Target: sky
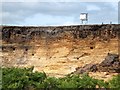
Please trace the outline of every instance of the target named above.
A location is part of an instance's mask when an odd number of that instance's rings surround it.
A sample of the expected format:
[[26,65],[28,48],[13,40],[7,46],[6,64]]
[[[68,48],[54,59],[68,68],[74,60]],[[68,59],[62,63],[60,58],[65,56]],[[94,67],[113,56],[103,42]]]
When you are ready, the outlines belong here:
[[5,25],[13,25],[32,26],[47,26],[72,25],[77,25],[81,24],[80,17],[80,13],[88,13],[88,23],[86,24],[100,24],[103,22],[104,24],[108,24],[111,22],[114,24],[118,24],[118,1],[116,0],[112,0],[104,2],[105,0],[100,2],[96,1],[91,2],[89,1],[79,1],[71,0],[63,1],[51,0],[51,2],[47,0],[42,1],[36,0],[32,1],[18,1],[14,2],[14,1],[5,0],[0,2],[0,6],[2,7],[2,10],[0,10],[0,17],[2,22],[0,24]]

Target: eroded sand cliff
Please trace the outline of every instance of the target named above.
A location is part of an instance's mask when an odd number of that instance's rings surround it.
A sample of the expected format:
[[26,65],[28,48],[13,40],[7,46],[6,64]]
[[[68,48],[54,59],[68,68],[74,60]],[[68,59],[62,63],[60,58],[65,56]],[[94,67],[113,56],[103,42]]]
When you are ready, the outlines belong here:
[[[4,66],[27,67],[34,66],[34,71],[43,71],[52,76],[63,76],[72,72],[74,72],[77,67],[81,67],[87,64],[95,64],[100,63],[104,60],[108,53],[112,53],[119,54],[119,37],[120,25],[83,25],[79,26],[69,26],[49,27],[28,27],[8,26],[1,26],[1,30],[2,42],[1,48],[2,50],[1,54],[2,64]],[[97,76],[94,73],[93,74],[93,76]],[[96,74],[98,73],[102,73],[100,72],[96,72]]]

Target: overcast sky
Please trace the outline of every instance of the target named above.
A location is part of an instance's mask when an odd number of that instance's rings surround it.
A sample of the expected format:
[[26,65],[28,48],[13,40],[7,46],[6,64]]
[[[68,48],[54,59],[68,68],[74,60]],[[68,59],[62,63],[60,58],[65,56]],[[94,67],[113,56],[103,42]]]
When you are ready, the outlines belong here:
[[35,25],[39,26],[52,25],[70,25],[81,24],[81,22],[79,18],[81,12],[82,13],[88,13],[88,24],[101,24],[102,22],[106,24],[111,22],[117,24],[118,22],[118,2],[72,2],[44,2],[37,1],[33,2],[1,2],[0,5],[2,5],[2,9],[0,12],[0,17],[2,17],[2,24],[7,25]]

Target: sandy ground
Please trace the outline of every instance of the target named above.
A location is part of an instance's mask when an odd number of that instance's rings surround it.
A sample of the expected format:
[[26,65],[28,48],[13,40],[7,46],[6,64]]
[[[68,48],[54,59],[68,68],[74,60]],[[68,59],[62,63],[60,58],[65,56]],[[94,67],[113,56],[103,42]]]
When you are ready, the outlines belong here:
[[[87,40],[72,40],[71,38],[67,38],[59,41],[56,41],[47,43],[47,46],[44,45],[45,41],[38,42],[39,41],[32,42],[31,41],[31,46],[32,44],[36,45],[31,49],[26,52],[23,50],[21,50],[21,49],[9,52],[3,52],[1,56],[4,59],[3,64],[6,64],[9,60],[11,63],[11,65],[16,66],[20,66],[29,67],[34,66],[34,71],[43,71],[47,73],[47,75],[52,76],[58,77],[62,77],[70,73],[75,71],[75,68],[84,66],[84,65],[92,63],[93,64],[100,63],[104,60],[108,53],[113,53],[118,54],[118,43],[117,39],[111,39],[109,42],[105,41],[93,40],[95,41]],[[113,73],[101,72],[95,72],[97,73],[90,72],[89,74],[94,77],[100,79],[108,80],[109,79],[113,76],[117,74]],[[23,64],[18,64],[18,62],[21,63]],[[36,43],[37,42],[37,44],[33,44]],[[10,58],[12,59],[9,59]]]

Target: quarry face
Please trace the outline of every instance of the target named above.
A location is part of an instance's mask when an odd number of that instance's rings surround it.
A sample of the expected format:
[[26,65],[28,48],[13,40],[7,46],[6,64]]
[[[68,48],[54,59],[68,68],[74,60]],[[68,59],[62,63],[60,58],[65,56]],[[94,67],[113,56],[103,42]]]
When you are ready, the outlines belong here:
[[[63,76],[75,71],[77,67],[82,67],[86,65],[87,64],[98,64],[102,62],[104,60],[108,53],[119,54],[119,39],[120,33],[119,35],[120,29],[120,25],[116,24],[110,24],[108,25],[88,25],[68,26],[48,27],[30,27],[10,26],[1,26],[0,36],[2,36],[2,40],[1,38],[2,43],[1,47],[2,51],[0,53],[1,58],[3,67],[29,67],[34,66],[34,71],[43,71],[47,73],[48,75],[53,76],[60,77],[58,76]],[[95,77],[97,75],[91,74]],[[102,72],[96,72],[97,74]]]

